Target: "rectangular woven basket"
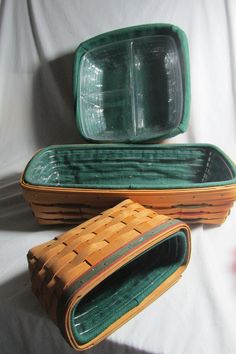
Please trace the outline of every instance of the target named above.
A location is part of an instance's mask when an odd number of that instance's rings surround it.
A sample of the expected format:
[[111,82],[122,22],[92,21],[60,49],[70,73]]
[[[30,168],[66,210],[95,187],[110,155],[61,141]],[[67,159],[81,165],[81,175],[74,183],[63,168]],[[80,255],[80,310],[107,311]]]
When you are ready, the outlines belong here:
[[52,240],[30,250],[28,254],[28,260],[32,283],[32,288],[43,306],[58,326],[69,344],[77,350],[84,350],[96,344],[134,316],[158,297],[178,280],[188,264],[190,253],[190,231],[187,225],[179,221],[170,219],[129,200],[125,200],[114,208],[108,210],[75,228]]
[[91,217],[125,199],[129,198],[162,214],[166,214],[173,218],[178,218],[190,223],[197,223],[220,224],[224,222],[236,198],[236,168],[230,159],[216,146],[205,144],[138,145],[116,144],[96,144],[92,145],[75,145],[51,146],[40,151],[34,156],[27,166],[21,178],[21,185],[23,189],[25,198],[29,203],[39,223],[43,224],[78,223]]

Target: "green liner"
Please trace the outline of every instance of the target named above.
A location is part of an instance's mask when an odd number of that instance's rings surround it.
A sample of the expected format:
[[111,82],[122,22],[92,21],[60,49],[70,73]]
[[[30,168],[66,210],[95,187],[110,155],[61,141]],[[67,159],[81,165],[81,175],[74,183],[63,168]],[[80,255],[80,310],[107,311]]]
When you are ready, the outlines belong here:
[[137,306],[172,274],[182,265],[186,257],[187,247],[186,236],[184,232],[180,231],[154,246],[121,268],[103,281],[95,288],[86,295],[74,308],[71,317],[71,324],[73,333],[77,341],[81,344],[87,343],[105,330],[110,325],[136,306]]
[[113,189],[167,189],[220,186],[236,183],[236,171],[235,166],[229,158],[217,147],[209,144],[187,144],[141,145],[112,144],[106,145],[98,144],[94,145],[74,145],[52,146],[43,149],[32,158],[25,171],[23,178],[25,182],[32,185],[57,187],[76,188]]
[[76,116],[76,123],[83,137],[88,140],[102,142],[134,142],[155,140],[159,141],[186,131],[189,117],[190,95],[190,80],[189,57],[187,38],[184,32],[176,26],[169,24],[149,24],[120,29],[99,35],[80,44],[76,52],[74,66],[74,92]]

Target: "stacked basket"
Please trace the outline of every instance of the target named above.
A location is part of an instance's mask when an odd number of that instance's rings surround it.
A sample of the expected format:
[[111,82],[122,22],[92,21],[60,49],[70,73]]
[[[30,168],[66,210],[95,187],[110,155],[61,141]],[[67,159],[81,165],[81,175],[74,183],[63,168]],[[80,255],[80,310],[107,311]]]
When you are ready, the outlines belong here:
[[[172,25],[155,24],[128,28],[100,35],[81,44],[76,52],[74,71],[74,90],[77,126],[85,139],[97,142],[116,142],[117,144],[99,144],[52,146],[44,149],[37,153],[28,164],[22,177],[21,182],[25,197],[30,204],[37,219],[41,224],[77,223],[101,212],[126,198],[130,198],[161,213],[193,223],[202,223],[219,224],[224,222],[236,198],[236,170],[234,164],[219,148],[207,144],[175,145],[146,145],[136,143],[153,140],[160,141],[186,130],[189,116],[190,95],[189,60],[187,40],[183,31]],[[120,144],[125,142],[131,142],[137,144]]]

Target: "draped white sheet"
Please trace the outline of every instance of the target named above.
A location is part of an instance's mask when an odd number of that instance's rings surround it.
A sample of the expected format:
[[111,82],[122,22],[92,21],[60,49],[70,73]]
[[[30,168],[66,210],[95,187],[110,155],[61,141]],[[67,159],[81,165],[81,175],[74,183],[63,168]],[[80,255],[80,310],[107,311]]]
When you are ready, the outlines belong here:
[[[69,227],[50,227],[37,225],[28,206],[24,202],[18,182],[20,173],[31,156],[38,148],[52,144],[82,142],[75,125],[71,84],[72,74],[73,52],[80,42],[100,33],[118,28],[145,23],[166,22],[180,26],[188,35],[190,50],[192,99],[190,125],[186,134],[172,138],[171,142],[206,142],[218,145],[236,161],[236,2],[232,0],[118,0],[54,0],[1,0],[0,5],[0,231],[0,354],[74,353],[48,318],[31,292],[27,270],[26,253],[30,247],[50,239]],[[87,353],[118,354],[144,353],[167,354],[236,354],[236,207],[222,227],[195,226],[192,231],[193,250],[191,262],[181,281],[135,318],[102,343]]]

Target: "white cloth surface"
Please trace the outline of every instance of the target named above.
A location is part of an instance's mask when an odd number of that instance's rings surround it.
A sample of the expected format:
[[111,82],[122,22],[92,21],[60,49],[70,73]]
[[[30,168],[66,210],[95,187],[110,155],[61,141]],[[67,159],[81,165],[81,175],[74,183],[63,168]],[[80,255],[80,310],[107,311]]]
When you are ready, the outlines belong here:
[[[200,142],[217,144],[236,162],[236,2],[232,0],[145,0],[67,0],[1,0],[0,6],[0,224],[0,354],[75,353],[64,340],[55,326],[41,308],[37,300],[31,293],[27,269],[26,254],[29,248],[50,239],[70,227],[50,227],[38,225],[23,198],[18,182],[20,174],[29,159],[38,148],[53,144],[82,142],[76,129],[73,109],[72,86],[72,74],[73,52],[80,42],[100,33],[123,27],[147,23],[164,22],[176,24],[186,32],[189,41],[191,70],[191,88],[192,94],[190,123],[187,133],[171,139],[171,142]],[[117,354],[236,354],[236,207],[221,227],[196,226],[192,228],[192,256],[190,264],[182,279],[159,299],[102,343],[86,353]]]

